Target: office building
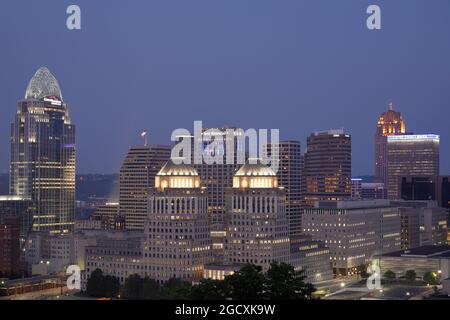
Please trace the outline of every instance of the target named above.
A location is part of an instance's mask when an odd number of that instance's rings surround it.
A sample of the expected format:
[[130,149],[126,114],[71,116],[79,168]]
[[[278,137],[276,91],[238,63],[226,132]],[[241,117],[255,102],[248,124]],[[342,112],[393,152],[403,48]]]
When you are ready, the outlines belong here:
[[126,226],[126,216],[119,214],[119,203],[109,202],[104,205],[99,206],[90,220],[101,221],[101,228],[105,230],[123,230],[127,229]]
[[171,153],[171,147],[163,145],[148,145],[142,146],[131,147],[128,152],[120,169],[119,180],[119,215],[124,216],[127,230],[143,230],[144,226],[144,221],[147,216],[147,208],[148,192],[154,185],[154,180],[156,175],[164,164],[169,160]]
[[419,177],[434,177],[435,180],[439,175],[439,141],[440,139],[438,135],[429,134],[427,135],[400,135],[387,137],[387,180],[388,198],[394,200],[401,199],[401,190],[402,178]]
[[73,229],[75,205],[75,170],[76,160],[75,137],[75,127],[70,118],[68,105],[64,102],[59,85],[56,79],[47,68],[40,68],[35,74],[29,83],[23,100],[18,103],[18,107],[14,122],[11,126],[10,194],[32,199],[35,205],[33,224],[34,230],[48,230],[55,233],[67,233]]
[[5,196],[0,196],[0,218],[10,216],[16,217],[19,219],[20,233],[21,245],[23,243],[28,235],[32,228],[32,221],[34,209],[33,203],[30,198],[26,198],[19,196],[3,195]]
[[268,152],[270,153],[272,149],[278,147],[279,162],[277,175],[279,186],[284,188],[286,196],[286,213],[289,223],[289,234],[290,238],[299,237],[301,234],[301,207],[302,203],[301,192],[301,149],[299,141],[281,141],[278,145],[272,144],[268,144]]
[[303,193],[306,205],[313,206],[316,201],[325,200],[349,200],[351,196],[351,139],[350,135],[344,133],[344,129],[316,132],[310,135],[307,140],[307,148],[304,157],[304,163],[302,173]]
[[0,278],[4,277],[15,276],[21,275],[20,252],[20,221],[19,217],[15,216],[6,216],[0,215]]
[[387,183],[387,138],[388,136],[405,134],[406,130],[406,126],[401,113],[393,110],[393,104],[389,103],[388,111],[382,113],[379,117],[377,123],[375,138],[375,177],[377,180],[377,182]]
[[189,281],[197,281],[203,278],[205,264],[211,263],[212,258],[211,243],[206,190],[201,185],[201,179],[197,172],[192,166],[185,164],[176,165],[170,159],[158,173],[155,178],[155,186],[149,194],[149,208],[144,233],[145,237],[143,261],[148,268],[148,273],[150,277],[160,282],[164,282],[174,277]]
[[240,168],[233,178],[233,187],[228,189],[226,195],[227,219],[227,241],[225,251],[225,262],[236,264],[243,264],[250,263],[261,266],[266,272],[272,261],[289,262],[290,256],[289,228],[286,210],[285,190],[279,186],[277,176],[271,168],[264,166],[258,162],[253,163],[249,162]]
[[312,236],[314,240],[322,241],[329,247],[333,269],[336,274],[353,274],[358,266],[368,263],[375,254],[399,250],[401,243],[401,231],[400,214],[397,208],[391,206],[388,200],[368,200],[366,201],[319,201],[314,208],[306,208],[303,217],[303,232]]
[[400,198],[403,200],[411,200],[409,201],[418,200],[425,200],[432,201],[437,200],[438,192],[438,185],[439,177],[435,176],[429,176],[431,177],[423,176],[418,177],[414,176],[409,176],[407,177],[400,177]]

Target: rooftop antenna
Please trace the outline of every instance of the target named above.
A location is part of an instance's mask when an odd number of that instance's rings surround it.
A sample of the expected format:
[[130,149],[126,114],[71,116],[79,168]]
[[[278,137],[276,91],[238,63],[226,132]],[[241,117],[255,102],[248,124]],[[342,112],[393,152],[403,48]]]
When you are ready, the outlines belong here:
[[147,132],[145,129],[141,134],[141,136],[144,140],[144,146],[147,146],[148,144]]
[[394,110],[393,109],[393,103],[391,100],[388,105],[389,112],[390,111]]

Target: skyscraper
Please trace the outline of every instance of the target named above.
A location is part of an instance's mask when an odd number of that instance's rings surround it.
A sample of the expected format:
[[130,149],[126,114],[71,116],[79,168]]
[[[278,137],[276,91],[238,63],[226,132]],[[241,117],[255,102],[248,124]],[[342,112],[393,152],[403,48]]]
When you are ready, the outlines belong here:
[[155,186],[149,196],[149,208],[148,217],[145,224],[144,264],[149,266],[148,273],[150,277],[159,281],[166,281],[174,277],[189,281],[199,281],[203,276],[205,264],[211,262],[211,245],[206,190],[201,187],[201,180],[195,169],[189,165],[175,165],[170,159],[158,173],[155,179]]
[[393,104],[390,102],[388,111],[382,113],[378,118],[376,131],[375,138],[375,177],[379,183],[380,182],[387,183],[387,136],[405,134],[406,126],[401,113],[393,110]]
[[19,102],[15,120],[11,128],[10,194],[31,198],[35,203],[36,208],[34,213],[33,226],[34,230],[45,230],[55,233],[65,233],[72,230],[74,221],[75,199],[75,172],[76,160],[75,137],[75,127],[71,122],[68,105],[64,102],[58,82],[47,68],[40,68],[30,81],[26,91],[24,100]]
[[344,133],[343,129],[316,132],[312,134],[307,138],[307,148],[304,157],[304,162],[302,170],[302,176],[303,192],[305,203],[309,206],[314,205],[315,201],[322,200],[343,200],[351,198],[351,136]]
[[[301,146],[299,141],[281,141],[278,145],[279,162],[277,176],[279,185],[285,189],[286,199],[286,212],[289,222],[289,234],[291,238],[300,236],[301,232],[301,169],[302,165],[301,160]],[[268,144],[268,151],[270,152],[276,145],[272,144]]]
[[144,226],[144,221],[147,216],[147,200],[149,189],[153,187],[156,175],[165,163],[169,160],[171,152],[171,147],[163,145],[149,145],[145,146],[139,146],[131,147],[120,169],[119,178],[119,215],[124,216],[127,230],[143,230]]
[[439,151],[440,139],[439,135],[430,134],[426,135],[400,135],[387,137],[387,186],[389,199],[401,199],[401,179],[404,177],[434,177],[433,180],[437,180],[439,173]]
[[289,263],[290,256],[289,225],[286,213],[286,204],[284,188],[279,187],[275,172],[270,168],[259,163],[253,164],[247,163],[238,170],[233,179],[233,187],[227,189],[226,199],[228,224],[227,225],[226,262],[234,264],[242,264],[251,263],[261,266],[265,272],[273,261]]

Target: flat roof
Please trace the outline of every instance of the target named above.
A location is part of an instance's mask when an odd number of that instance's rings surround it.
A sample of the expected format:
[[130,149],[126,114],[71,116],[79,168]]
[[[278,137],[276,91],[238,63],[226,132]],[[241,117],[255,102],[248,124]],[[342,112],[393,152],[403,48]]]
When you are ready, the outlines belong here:
[[415,258],[413,257],[432,258],[430,257],[437,258],[450,258],[450,245],[427,245],[425,246],[417,247],[412,249],[404,250],[383,254],[382,257],[408,257]]

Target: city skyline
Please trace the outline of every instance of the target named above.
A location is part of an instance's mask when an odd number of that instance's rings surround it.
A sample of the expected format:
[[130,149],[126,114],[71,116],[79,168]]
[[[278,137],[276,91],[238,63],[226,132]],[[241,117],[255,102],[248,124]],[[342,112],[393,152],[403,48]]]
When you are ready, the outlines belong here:
[[[22,1],[5,2],[5,11],[14,13],[0,19],[0,37],[7,43],[0,64],[3,70],[0,81],[4,89],[0,93],[4,114],[0,121],[0,148],[7,151],[9,124],[14,115],[16,102],[23,94],[28,80],[39,67],[47,66],[57,77],[71,106],[71,116],[79,127],[77,138],[78,173],[117,173],[129,146],[143,144],[138,134],[143,130],[149,130],[149,143],[169,144],[171,131],[180,127],[189,128],[194,120],[202,120],[207,127],[221,127],[226,124],[244,128],[280,128],[281,140],[299,140],[304,151],[307,137],[313,131],[343,127],[352,137],[353,176],[373,174],[374,152],[372,145],[377,116],[393,101],[395,110],[402,112],[409,130],[419,134],[433,133],[441,136],[441,174],[450,173],[450,133],[445,120],[449,115],[450,93],[450,44],[442,39],[448,38],[447,22],[450,18],[450,3],[439,0],[440,5],[430,6],[419,2],[399,1],[392,3],[383,1],[383,29],[376,33],[369,33],[364,24],[366,3],[321,1],[288,2],[284,6],[274,7],[264,0],[255,8],[248,4],[237,6],[237,1],[221,5],[220,10],[205,2],[182,4],[176,10],[167,4],[138,4],[131,8],[108,3],[108,13],[102,13],[103,5],[80,1],[84,16],[83,29],[78,33],[67,32],[57,12],[65,10],[65,4],[27,3],[26,10],[16,10]],[[4,152],[0,154],[0,172],[8,172],[9,154]],[[45,11],[47,19],[35,27],[31,16]],[[51,45],[55,40],[59,42],[63,55]],[[14,12],[21,12],[21,25],[14,22],[17,17]],[[41,48],[30,53],[28,46]],[[98,126],[99,119],[107,125]]]

